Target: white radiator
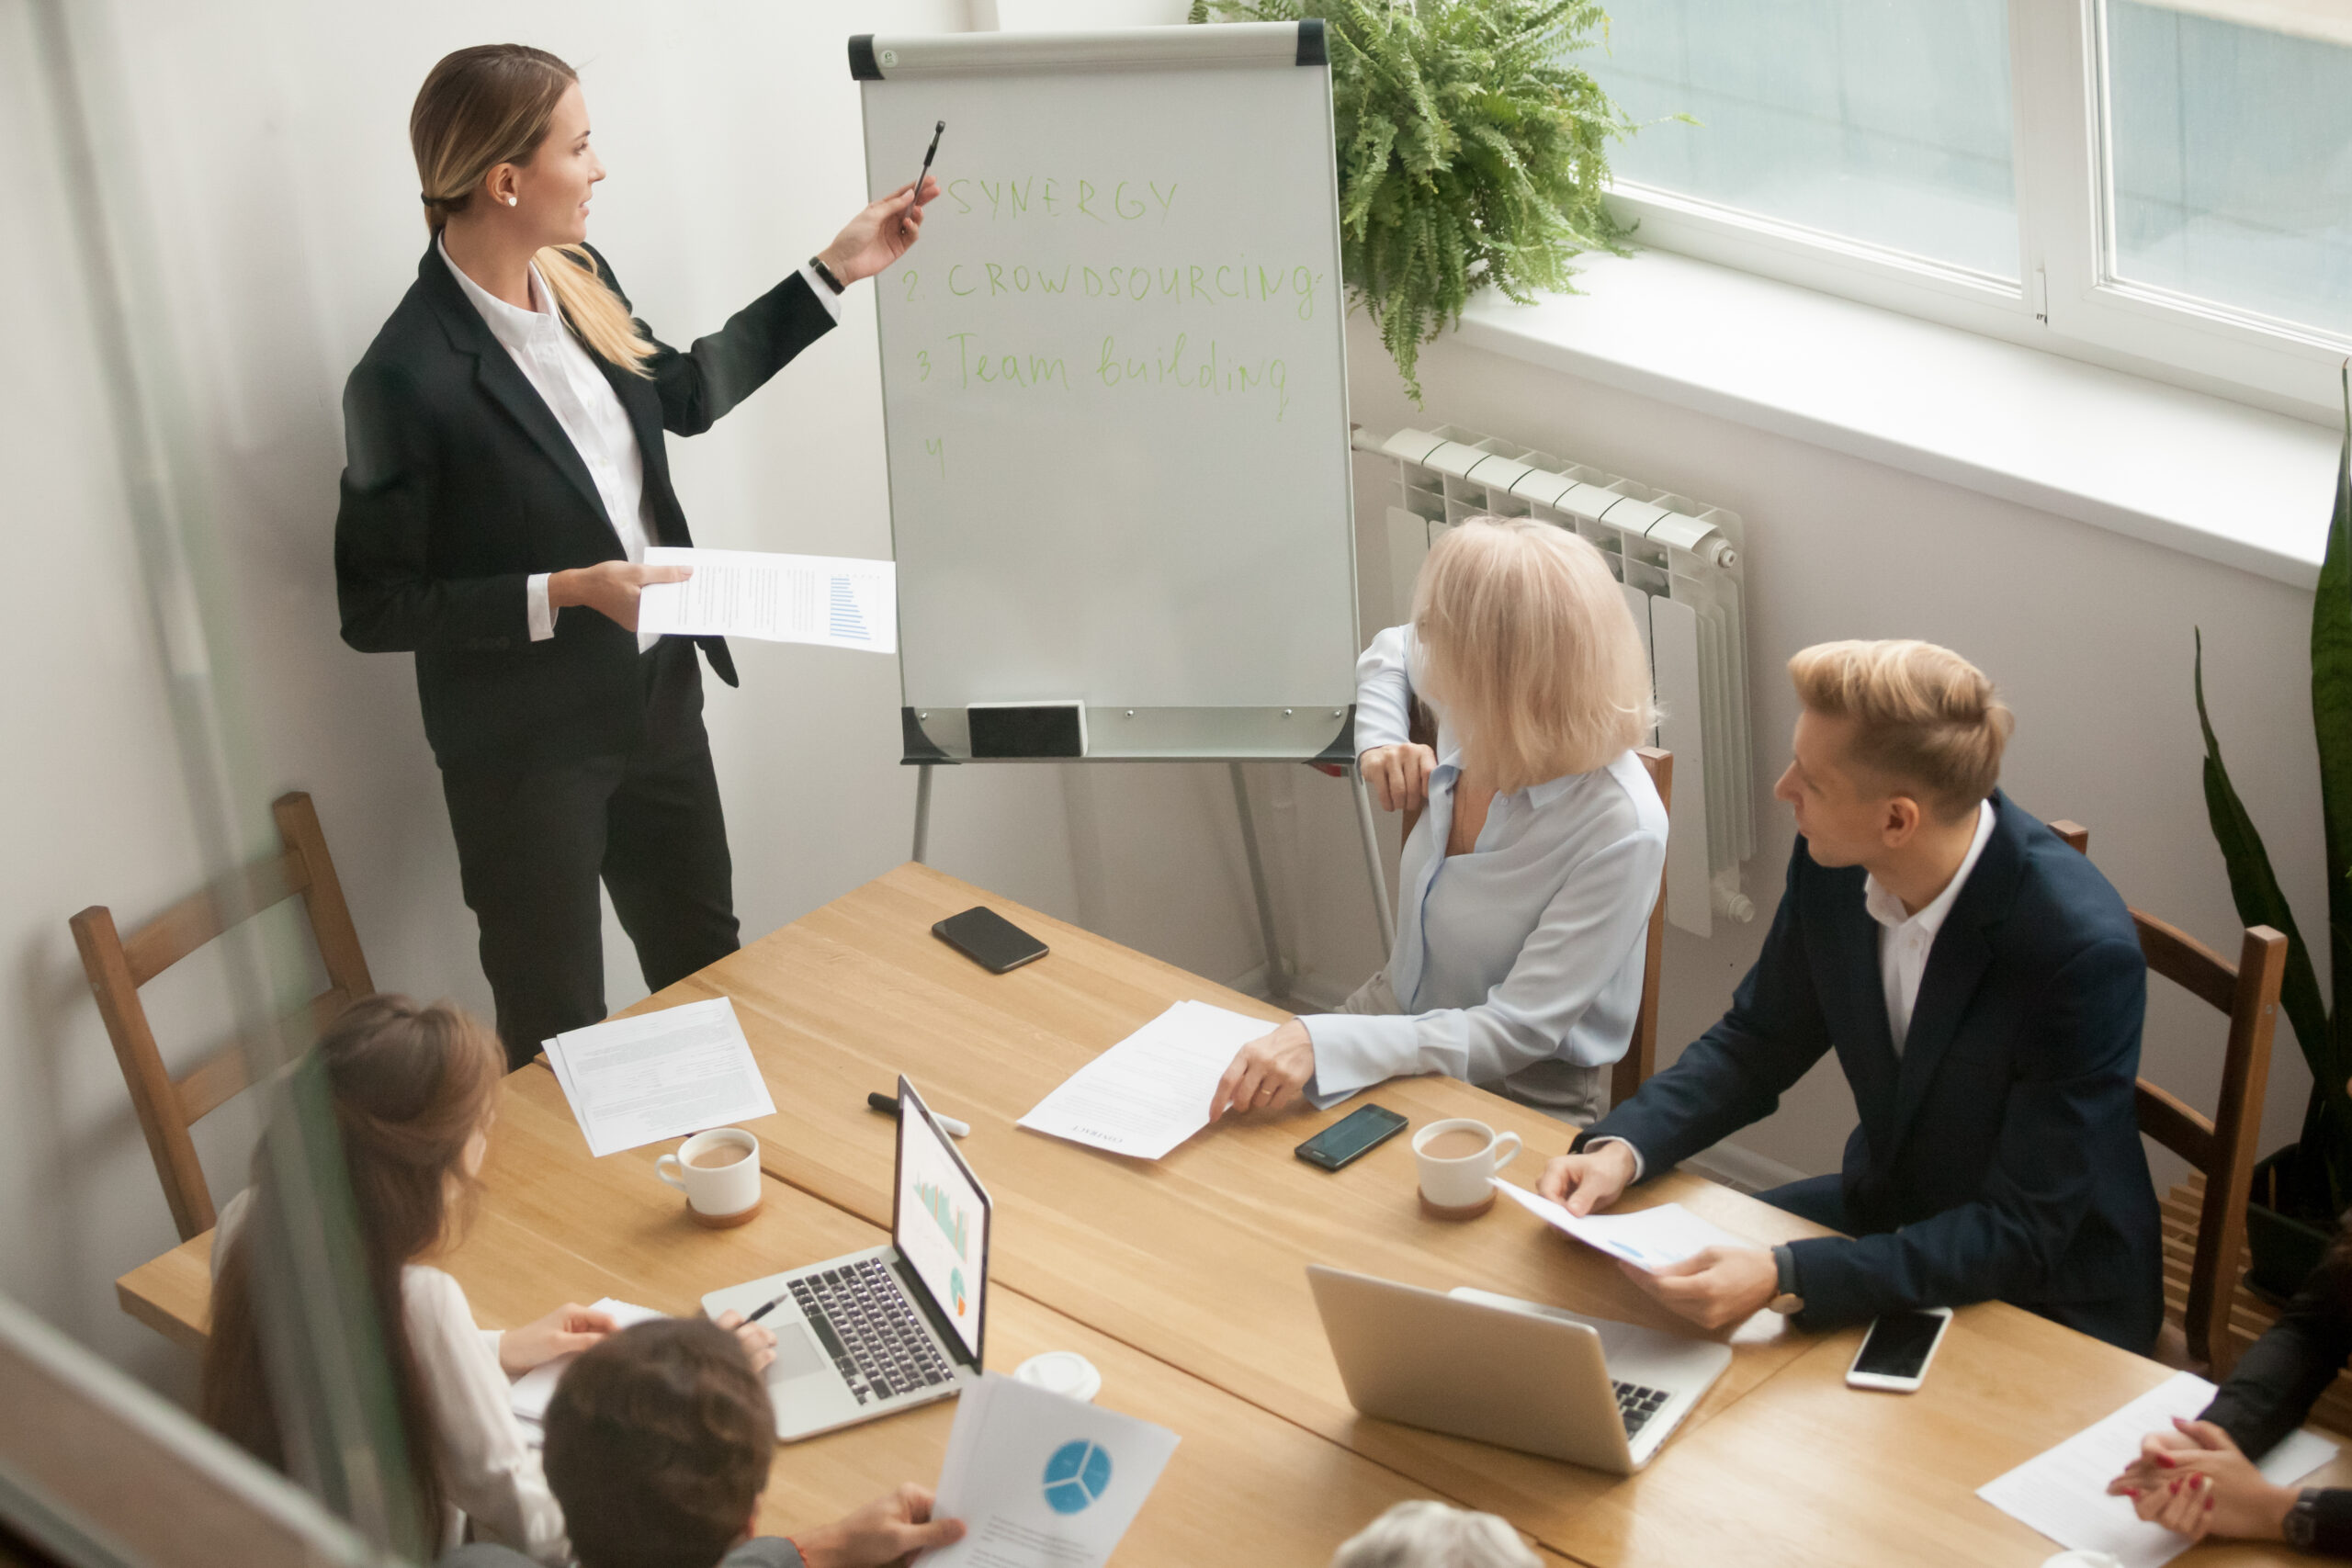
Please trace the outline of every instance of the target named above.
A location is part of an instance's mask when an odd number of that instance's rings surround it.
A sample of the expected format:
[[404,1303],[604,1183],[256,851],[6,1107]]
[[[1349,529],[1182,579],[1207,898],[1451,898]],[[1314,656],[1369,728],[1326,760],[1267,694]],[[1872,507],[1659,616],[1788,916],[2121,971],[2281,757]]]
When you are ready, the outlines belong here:
[[1396,623],[1409,620],[1414,583],[1430,544],[1441,532],[1473,515],[1531,516],[1574,531],[1599,546],[1620,581],[1648,651],[1661,717],[1657,742],[1674,754],[1667,885],[1668,919],[1703,938],[1716,916],[1748,922],[1756,910],[1741,886],[1741,867],[1754,854],[1754,775],[1743,614],[1744,536],[1739,517],[1569,461],[1447,424],[1433,431],[1404,429],[1383,440],[1359,429],[1356,447],[1396,461],[1396,491],[1386,512]]

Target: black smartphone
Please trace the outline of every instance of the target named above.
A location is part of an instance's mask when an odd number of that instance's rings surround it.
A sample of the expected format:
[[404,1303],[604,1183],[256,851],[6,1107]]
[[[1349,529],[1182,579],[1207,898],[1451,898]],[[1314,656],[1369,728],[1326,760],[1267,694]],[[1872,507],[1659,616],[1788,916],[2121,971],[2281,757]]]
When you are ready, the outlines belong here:
[[1948,1307],[1897,1312],[1879,1316],[1872,1323],[1846,1379],[1850,1386],[1892,1392],[1913,1393],[1920,1386],[1953,1314]]
[[1404,1129],[1408,1119],[1377,1104],[1367,1104],[1295,1147],[1296,1157],[1329,1171],[1337,1171]]
[[992,973],[1002,974],[1046,955],[1049,949],[1035,938],[986,907],[976,907],[939,921],[931,928],[933,934]]

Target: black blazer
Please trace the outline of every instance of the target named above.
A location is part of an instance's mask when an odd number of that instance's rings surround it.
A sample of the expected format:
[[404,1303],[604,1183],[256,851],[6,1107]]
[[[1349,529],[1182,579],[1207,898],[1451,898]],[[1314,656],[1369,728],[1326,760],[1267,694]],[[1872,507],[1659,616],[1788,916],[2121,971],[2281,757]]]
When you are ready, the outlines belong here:
[[[2258,1460],[2301,1424],[2352,1356],[2352,1258],[2343,1254],[2341,1241],[2274,1324],[2239,1359],[2231,1376],[2199,1418],[2219,1424],[2247,1456]],[[2317,1499],[2313,1550],[2334,1555],[2352,1555],[2352,1489],[2329,1488]]]
[[1816,866],[1798,838],[1781,905],[1758,960],[1736,990],[1732,1009],[1675,1063],[1578,1138],[1624,1137],[1656,1175],[1763,1116],[1826,1050],[1837,1051],[1860,1118],[1846,1146],[1842,1186],[1850,1238],[1814,1238],[1792,1244],[1807,1328],[1860,1321],[1890,1309],[2004,1299],[2139,1353],[2152,1346],[2162,1320],[2159,1215],[2132,1103],[2144,1010],[2145,965],[2126,906],[2089,861],[1997,792],[1995,828],[1931,948],[1902,1056],[1891,1048],[1875,924],[1865,908],[1863,870]]
[[[347,452],[334,543],[343,637],[355,650],[413,652],[426,735],[443,769],[508,768],[631,750],[642,736],[644,689],[634,636],[595,611],[559,612],[553,638],[535,643],[528,637],[525,588],[528,576],[625,558],[589,470],[553,414],[465,295],[435,245],[428,247],[413,285],[348,378],[344,406]],[[692,537],[671,480],[662,432],[699,434],[835,323],[797,272],[684,353],[660,344],[641,378],[597,360],[626,409],[642,454],[643,490],[653,544],[687,547]],[[734,685],[736,671],[722,638],[695,638],[718,677]],[[602,278],[628,304],[601,255]]]

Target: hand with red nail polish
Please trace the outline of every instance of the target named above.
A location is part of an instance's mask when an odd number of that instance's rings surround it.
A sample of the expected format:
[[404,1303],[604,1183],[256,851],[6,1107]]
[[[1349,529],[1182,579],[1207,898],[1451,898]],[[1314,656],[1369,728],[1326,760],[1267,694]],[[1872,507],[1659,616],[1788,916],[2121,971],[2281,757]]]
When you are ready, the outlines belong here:
[[2175,1419],[2173,1431],[2150,1434],[2143,1441],[2140,1457],[2107,1486],[2108,1493],[2128,1499],[2137,1516],[2197,1541],[2208,1536],[2261,1540],[2282,1540],[2283,1522],[2298,1494],[2293,1488],[2271,1485],[2219,1426]]

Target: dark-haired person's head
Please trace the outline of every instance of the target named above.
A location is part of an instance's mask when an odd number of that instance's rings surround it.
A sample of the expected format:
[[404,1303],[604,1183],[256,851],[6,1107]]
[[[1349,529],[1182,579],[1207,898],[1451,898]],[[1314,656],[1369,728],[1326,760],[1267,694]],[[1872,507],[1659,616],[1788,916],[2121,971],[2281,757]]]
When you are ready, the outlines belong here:
[[610,1336],[582,1354],[564,1374],[545,1415],[544,1468],[549,1486],[561,1506],[580,1568],[711,1568],[752,1529],[774,1449],[773,1413],[766,1388],[734,1336],[706,1320],[679,1317],[645,1323]]
[[[665,1319],[640,1325],[610,1336],[582,1354],[562,1377],[545,1417],[544,1469],[550,1487],[563,1509],[579,1568],[713,1568],[734,1545],[752,1533],[773,1453],[773,1412],[763,1382],[734,1334],[702,1319]],[[933,1494],[910,1483],[831,1523],[797,1535],[801,1562],[842,1568],[876,1568],[963,1538],[961,1522],[932,1518]]]

